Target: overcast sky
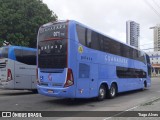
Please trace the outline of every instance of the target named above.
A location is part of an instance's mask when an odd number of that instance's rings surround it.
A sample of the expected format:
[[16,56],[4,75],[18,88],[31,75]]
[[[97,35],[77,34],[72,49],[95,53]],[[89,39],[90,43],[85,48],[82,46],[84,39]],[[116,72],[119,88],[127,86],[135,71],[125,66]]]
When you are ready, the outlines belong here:
[[[72,19],[80,22],[90,27],[103,33],[119,40],[123,42],[126,42],[126,21],[128,20],[132,20],[140,24],[140,48],[143,49],[149,48],[153,48],[153,30],[149,29],[151,27],[155,26],[156,24],[160,24],[160,0],[43,0],[43,2],[47,4],[49,8],[50,9],[55,13],[57,14],[59,20],[61,20]],[[159,16],[152,10],[151,5],[155,10],[159,12]],[[145,2],[146,1],[148,1],[149,5]]]

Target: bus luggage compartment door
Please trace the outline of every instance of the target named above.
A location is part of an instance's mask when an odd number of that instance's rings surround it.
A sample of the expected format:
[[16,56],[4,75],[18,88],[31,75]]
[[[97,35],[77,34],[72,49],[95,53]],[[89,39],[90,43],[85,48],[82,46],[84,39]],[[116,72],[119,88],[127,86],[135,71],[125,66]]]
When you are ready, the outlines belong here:
[[91,64],[90,67],[91,65],[90,69],[91,67],[90,74],[90,87],[89,85],[90,93],[90,97],[94,97],[97,96],[98,92],[97,93],[98,89],[97,87],[99,86],[97,86],[98,78],[98,64]]
[[15,89],[30,89],[31,87],[31,76],[23,75],[16,75],[15,78]]
[[15,89],[31,89],[32,87],[32,75],[33,77],[36,73],[36,67],[31,65],[27,65],[22,63],[16,62],[15,65]]
[[32,77],[31,84],[31,89],[37,89],[36,86],[37,85],[36,80],[36,76],[30,76]]
[[[96,66],[97,65],[86,63],[79,63],[78,73],[77,86],[76,96],[80,98],[88,98],[96,96],[96,92],[97,86],[96,84],[97,80],[96,75],[97,77],[97,72],[95,71],[99,71],[97,69],[99,69]],[[96,68],[97,68],[96,70],[95,68]]]

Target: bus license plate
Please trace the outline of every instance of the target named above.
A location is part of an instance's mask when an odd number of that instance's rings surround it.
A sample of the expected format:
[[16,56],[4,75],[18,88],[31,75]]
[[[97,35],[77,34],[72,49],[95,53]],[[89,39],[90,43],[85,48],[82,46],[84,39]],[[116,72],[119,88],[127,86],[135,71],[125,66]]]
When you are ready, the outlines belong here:
[[48,90],[48,93],[53,93],[53,90]]

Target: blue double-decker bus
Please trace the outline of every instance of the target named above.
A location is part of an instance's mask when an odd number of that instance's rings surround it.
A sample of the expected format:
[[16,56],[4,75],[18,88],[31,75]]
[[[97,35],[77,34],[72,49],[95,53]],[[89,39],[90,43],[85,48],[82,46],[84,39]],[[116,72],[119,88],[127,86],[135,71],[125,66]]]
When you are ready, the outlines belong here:
[[151,84],[150,76],[151,72],[149,57],[146,53],[137,49],[98,32],[78,22],[71,20],[63,21],[51,22],[41,26],[39,30],[37,38],[38,55],[38,83],[37,87],[39,93],[43,95],[55,97],[72,98],[88,98],[97,97],[99,101],[107,97],[111,98],[115,97],[117,93],[122,92],[139,89],[149,88]]

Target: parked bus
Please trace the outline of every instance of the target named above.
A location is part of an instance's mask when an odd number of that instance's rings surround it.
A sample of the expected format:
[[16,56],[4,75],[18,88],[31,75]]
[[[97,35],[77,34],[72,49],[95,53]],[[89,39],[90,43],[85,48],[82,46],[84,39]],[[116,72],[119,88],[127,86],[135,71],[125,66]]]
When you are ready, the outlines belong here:
[[18,46],[8,46],[4,47],[1,47],[0,50],[0,81],[2,85],[1,88],[8,89],[24,89],[31,90],[35,92],[36,90],[36,49],[24,47]]
[[151,68],[150,64],[149,57],[146,53],[128,45],[121,42],[108,36],[100,33],[78,22],[71,20],[67,21],[51,22],[41,26],[39,29],[37,40],[38,54],[38,83],[37,88],[39,93],[43,95],[56,97],[71,98],[88,98],[97,97],[99,101],[107,97],[111,98],[115,97],[117,93],[122,92],[139,89],[142,89],[150,87],[151,83],[150,77],[151,73]]

